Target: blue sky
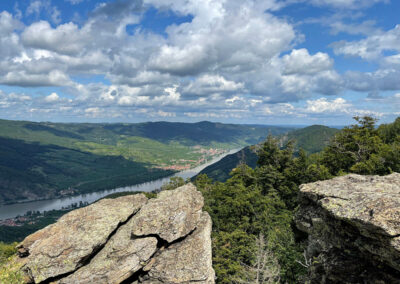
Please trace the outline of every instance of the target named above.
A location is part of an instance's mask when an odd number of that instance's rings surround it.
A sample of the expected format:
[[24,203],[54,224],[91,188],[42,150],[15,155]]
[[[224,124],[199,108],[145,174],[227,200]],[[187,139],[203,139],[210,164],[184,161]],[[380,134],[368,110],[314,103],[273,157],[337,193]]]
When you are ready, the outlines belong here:
[[80,0],[0,1],[0,118],[24,120],[73,122],[131,122],[165,120],[190,122],[205,120],[239,123],[278,124],[316,124],[340,125],[351,123],[354,115],[373,115],[383,122],[393,121],[400,113],[400,1],[388,0],[215,0],[211,1],[185,0],[116,0],[102,1]]

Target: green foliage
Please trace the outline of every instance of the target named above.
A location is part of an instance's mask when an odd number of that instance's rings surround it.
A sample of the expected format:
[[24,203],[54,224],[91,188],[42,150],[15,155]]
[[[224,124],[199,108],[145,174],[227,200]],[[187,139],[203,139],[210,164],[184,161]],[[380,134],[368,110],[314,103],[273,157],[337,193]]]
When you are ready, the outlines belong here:
[[232,177],[224,183],[214,182],[205,175],[199,175],[195,182],[199,190],[201,190],[205,199],[205,210],[209,212],[213,221],[213,261],[218,283],[242,283],[248,276],[248,267],[253,267],[255,262],[255,250],[257,237],[261,234],[266,236],[270,251],[279,262],[281,282],[294,283],[304,272],[304,268],[295,261],[301,258],[302,249],[295,241],[294,233],[292,229],[293,212],[299,183],[305,180],[304,167],[307,163],[305,155],[301,154],[296,158],[293,154],[293,144],[289,143],[283,150],[279,148],[277,139],[269,137],[259,152],[258,168],[253,169],[242,163],[231,172]]
[[164,190],[172,190],[184,185],[186,182],[182,177],[174,176],[176,177],[171,177],[168,183],[164,184],[161,188],[162,192]]
[[345,173],[370,174],[377,174],[382,175],[391,173],[393,171],[400,171],[400,144],[398,138],[400,134],[400,121],[398,118],[393,124],[383,125],[376,130],[376,119],[366,116],[362,117],[355,117],[357,124],[345,128],[334,137],[330,144],[326,147],[321,156],[320,163],[326,167],[332,175],[337,175]]
[[5,284],[22,284],[27,282],[23,280],[25,279],[24,278],[20,270],[21,266],[21,264],[16,262],[14,258],[9,258],[4,264],[0,264],[0,283]]
[[[258,157],[257,166],[253,168],[243,163],[237,163],[230,174],[231,178],[224,183],[215,182],[204,174],[198,175],[195,182],[205,199],[205,210],[209,212],[213,221],[213,261],[218,283],[257,283],[249,279],[254,276],[257,259],[257,241],[260,235],[265,237],[267,246],[262,250],[268,254],[272,262],[276,260],[274,267],[280,271],[280,283],[295,283],[305,274],[305,269],[297,262],[302,259],[303,248],[301,242],[297,241],[293,223],[293,215],[297,205],[297,197],[300,184],[331,178],[332,174],[327,166],[320,162],[322,155],[316,154],[308,156],[303,149],[296,150],[296,142],[292,140],[287,141],[286,145],[281,145],[282,140],[269,136],[257,151]],[[223,171],[232,166],[230,163],[220,163]],[[323,137],[330,136],[338,130],[329,130],[329,134]],[[219,167],[215,167],[212,172],[217,171]],[[321,127],[312,127],[313,130]]]
[[100,199],[114,199],[125,196],[140,194],[144,194],[147,198],[152,199],[150,198],[155,198],[157,194],[155,192],[151,192],[133,191],[128,191],[124,192],[119,192],[110,194]]
[[[201,171],[198,175],[205,174],[209,177],[215,181],[223,182],[230,178],[230,172],[235,168],[241,163],[245,164],[252,168],[256,167],[257,163],[258,157],[255,151],[249,146],[244,148],[236,153],[228,155],[217,162],[207,167]],[[194,180],[197,176],[192,179]]]
[[16,247],[17,243],[5,244],[7,243],[0,242],[0,283],[9,284],[13,284],[24,283],[22,275],[19,270],[20,267],[21,266],[14,261],[14,257],[16,253]]
[[17,243],[16,242],[14,243],[8,244],[0,241],[0,265],[6,262],[7,260],[7,259],[16,254],[17,251],[16,248]]
[[319,152],[323,150],[329,143],[331,138],[340,130],[321,125],[313,125],[311,126],[291,131],[286,135],[282,137],[284,141],[291,140],[295,140],[295,148],[300,148],[310,154]]
[[398,117],[393,123],[380,125],[378,129],[377,128],[378,133],[381,138],[385,143],[390,144],[396,142],[400,142],[400,117]]
[[[279,138],[279,148],[284,146],[284,142],[291,141],[289,145],[295,149],[296,153],[302,151],[308,154],[312,153],[316,153],[322,150],[339,130],[337,129],[319,125],[315,125],[291,131]],[[241,163],[244,163],[254,169],[257,165],[258,156],[256,152],[258,147],[252,146],[244,148],[238,152],[227,156],[202,170],[199,174],[206,174],[215,181],[219,181],[223,182],[230,178],[230,172]]]

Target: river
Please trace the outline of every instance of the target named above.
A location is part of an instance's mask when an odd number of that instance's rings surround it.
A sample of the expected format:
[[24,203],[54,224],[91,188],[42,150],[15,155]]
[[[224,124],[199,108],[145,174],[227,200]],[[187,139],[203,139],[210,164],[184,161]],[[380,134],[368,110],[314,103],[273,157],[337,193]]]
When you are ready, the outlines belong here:
[[33,201],[31,202],[13,204],[0,206],[0,220],[3,219],[13,218],[19,215],[23,215],[29,211],[39,211],[41,212],[55,209],[57,210],[75,203],[84,202],[92,203],[97,200],[112,193],[130,191],[138,191],[149,192],[159,188],[164,184],[167,183],[172,176],[178,176],[185,179],[193,177],[206,167],[220,160],[226,156],[235,153],[241,149],[235,149],[215,158],[210,161],[195,168],[179,172],[169,177],[157,179],[153,181],[125,187],[121,187],[113,189],[78,195],[70,197],[65,197],[57,199]]

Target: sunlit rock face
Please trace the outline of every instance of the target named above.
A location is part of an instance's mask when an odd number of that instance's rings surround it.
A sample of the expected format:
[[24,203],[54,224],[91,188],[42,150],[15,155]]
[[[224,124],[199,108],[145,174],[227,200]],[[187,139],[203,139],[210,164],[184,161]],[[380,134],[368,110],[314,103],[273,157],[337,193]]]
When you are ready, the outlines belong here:
[[362,176],[352,174],[323,181],[302,185],[300,189],[300,206],[295,218],[297,227],[302,231],[308,234],[308,245],[303,262],[308,267],[311,283],[400,283],[400,173],[394,173],[387,176]]
[[65,215],[57,222],[27,237],[19,246],[19,260],[23,265],[22,270],[26,276],[26,281],[35,283],[48,282],[64,284],[73,283],[214,283],[214,271],[212,267],[211,238],[211,220],[208,213],[202,211],[203,197],[191,183],[174,190],[160,192],[157,198],[148,200],[143,194],[139,194],[112,199],[105,199],[84,208],[75,210]]

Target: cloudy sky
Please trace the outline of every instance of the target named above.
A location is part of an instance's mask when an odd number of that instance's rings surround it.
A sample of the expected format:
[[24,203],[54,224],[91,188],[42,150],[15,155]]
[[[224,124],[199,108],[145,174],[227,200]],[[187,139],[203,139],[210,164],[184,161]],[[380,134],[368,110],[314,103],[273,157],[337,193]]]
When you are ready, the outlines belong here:
[[94,1],[90,0],[22,0],[0,2],[0,118],[9,119],[44,121],[57,121],[130,122],[164,120],[173,121],[197,121],[206,120],[239,123],[284,124],[319,124],[340,125],[351,123],[351,116],[369,114],[379,118],[381,122],[390,122],[400,114],[400,1],[393,0],[141,0]]

